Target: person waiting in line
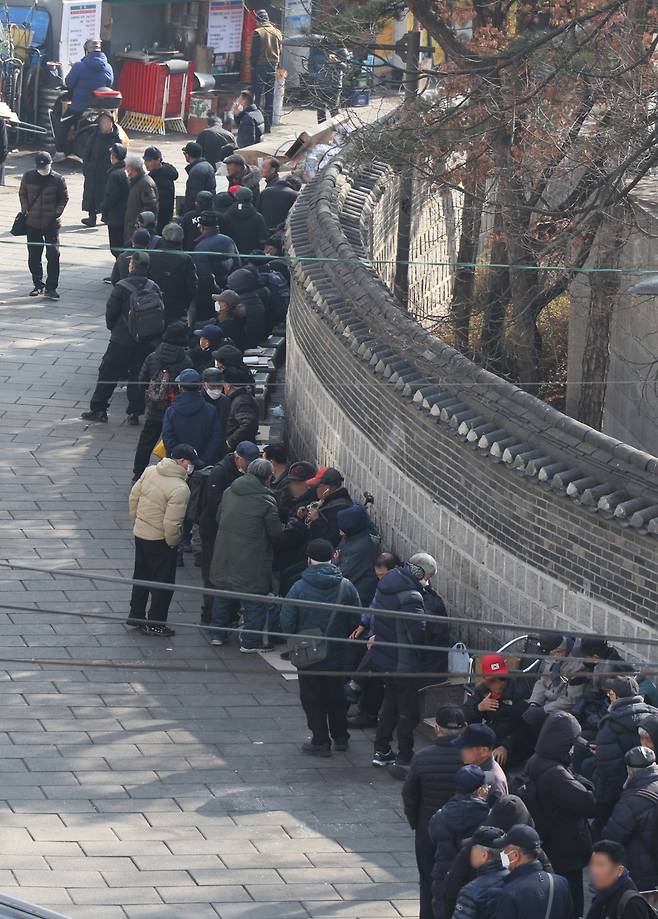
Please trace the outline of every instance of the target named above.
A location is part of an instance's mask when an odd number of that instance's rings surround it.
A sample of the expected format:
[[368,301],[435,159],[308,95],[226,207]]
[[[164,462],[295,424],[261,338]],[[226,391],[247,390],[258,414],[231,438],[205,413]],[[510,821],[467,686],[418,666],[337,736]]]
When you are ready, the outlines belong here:
[[215,171],[218,164],[222,161],[225,149],[229,146],[234,149],[235,138],[233,134],[222,126],[221,119],[214,115],[208,115],[207,120],[207,127],[201,131],[195,140],[200,147],[202,157],[210,163]]
[[162,437],[167,455],[171,455],[175,447],[180,443],[187,443],[194,447],[199,455],[202,466],[211,466],[218,462],[224,454],[224,450],[220,420],[214,408],[206,403],[202,397],[200,373],[193,369],[185,369],[175,379],[179,392],[163,417]]
[[188,175],[186,183],[184,199],[181,206],[180,214],[183,215],[194,208],[199,192],[206,191],[214,195],[216,191],[216,184],[215,169],[203,156],[202,147],[197,143],[191,140],[181,149],[187,164],[185,168]]
[[492,846],[505,854],[510,873],[503,881],[501,888],[496,892],[495,905],[495,919],[563,919],[574,919],[575,914],[567,881],[563,877],[547,872],[539,860],[540,838],[536,830],[528,826],[513,826],[506,834],[492,842]]
[[[188,253],[193,250],[201,235],[201,231],[200,218],[203,213],[215,210],[214,205],[214,197],[210,191],[201,191],[196,196],[194,208],[187,212],[179,218],[179,224],[183,231],[183,250]],[[220,216],[217,214],[217,224],[221,232],[222,225]]]
[[89,228],[96,226],[97,216],[102,210],[102,203],[105,196],[105,190],[109,171],[111,167],[111,150],[114,145],[120,143],[120,134],[112,116],[109,112],[103,112],[99,115],[96,125],[91,132],[85,151],[83,159],[83,170],[84,180],[82,204],[82,210],[88,212],[88,217],[81,220],[82,225]]
[[336,548],[339,544],[341,537],[337,516],[340,511],[352,507],[353,503],[348,491],[344,486],[344,478],[338,470],[332,467],[321,467],[315,477],[307,482],[308,487],[314,489],[316,501],[311,503],[300,513],[305,521],[310,539],[319,538],[328,539]]
[[165,311],[165,324],[187,319],[189,309],[195,298],[198,285],[196,266],[192,257],[183,251],[183,229],[175,223],[169,223],[162,229],[162,236],[155,248],[150,251],[150,276],[158,285],[162,292]]
[[245,307],[241,302],[239,294],[232,290],[225,290],[220,293],[213,295],[216,313],[216,320],[226,338],[230,340],[235,348],[240,351],[240,363],[242,363],[242,354],[247,348],[247,312]]
[[262,250],[268,237],[268,228],[262,215],[256,209],[253,203],[253,194],[250,188],[241,187],[235,192],[233,204],[226,210],[222,216],[224,232],[233,239],[238,250],[242,256],[247,255],[257,250]]
[[274,324],[274,317],[270,308],[270,296],[269,292],[262,282],[255,267],[250,265],[231,271],[226,280],[225,287],[237,293],[246,312],[245,337],[245,344],[247,349],[258,347],[271,332]]
[[214,366],[213,351],[217,349],[223,344],[225,336],[220,326],[212,323],[207,323],[201,328],[194,331],[193,335],[197,339],[197,343],[190,351],[190,356],[195,370],[199,373],[203,373],[206,369]]
[[502,863],[500,850],[492,848],[493,843],[504,835],[503,831],[495,827],[481,825],[471,836],[470,863],[476,874],[475,878],[463,887],[458,898],[453,916],[457,919],[486,919],[490,916],[497,891],[501,888],[505,878],[509,875],[509,871]]
[[226,448],[231,451],[243,440],[255,441],[258,431],[258,406],[252,392],[253,387],[244,383],[244,376],[239,369],[230,367],[224,373],[223,378],[224,394],[230,399],[230,406],[226,429]]
[[107,226],[110,249],[113,255],[117,260],[124,245],[124,227],[129,188],[129,182],[125,169],[125,160],[127,153],[127,147],[119,142],[110,146],[110,166],[107,175],[103,198],[100,204],[101,219]]
[[138,223],[139,215],[145,212],[150,212],[157,218],[159,205],[157,188],[151,176],[147,174],[142,158],[134,154],[128,154],[126,158],[126,171],[129,182],[129,188],[124,221],[124,243],[128,244]]
[[159,208],[156,229],[158,234],[162,233],[164,227],[171,222],[174,214],[175,194],[175,182],[179,176],[178,172],[174,166],[164,161],[162,152],[157,146],[150,146],[145,149],[143,156],[145,167],[155,184],[158,194]]
[[254,94],[248,90],[244,90],[240,95],[233,109],[233,115],[238,129],[237,131],[236,145],[239,150],[259,143],[265,131],[265,122],[263,114],[254,101]]
[[[282,632],[302,635],[308,631],[314,634],[318,630],[328,638],[326,657],[298,672],[300,699],[311,735],[301,748],[304,754],[326,758],[332,755],[332,741],[334,752],[344,752],[348,750],[347,709],[342,676],[314,676],[313,670],[340,671],[344,669],[345,645],[330,638],[345,639],[352,630],[355,618],[353,612],[342,610],[341,606],[360,606],[359,596],[355,587],[332,562],[333,546],[326,540],[318,539],[309,541],[306,549],[308,566],[288,592],[281,613]],[[329,612],[324,608],[299,607],[294,604],[296,600],[313,601],[336,604],[335,609]]]
[[488,783],[491,787],[492,800],[495,800],[509,793],[507,779],[503,770],[492,754],[498,743],[495,732],[489,725],[477,723],[469,725],[464,731],[453,743],[461,751],[462,763],[482,766],[488,776]]
[[219,231],[218,217],[213,211],[205,211],[199,218],[201,234],[194,247],[193,257],[197,269],[198,285],[194,306],[189,311],[191,324],[208,321],[214,318],[215,310],[213,296],[217,291],[227,287],[227,279],[239,263],[237,250],[232,239]]

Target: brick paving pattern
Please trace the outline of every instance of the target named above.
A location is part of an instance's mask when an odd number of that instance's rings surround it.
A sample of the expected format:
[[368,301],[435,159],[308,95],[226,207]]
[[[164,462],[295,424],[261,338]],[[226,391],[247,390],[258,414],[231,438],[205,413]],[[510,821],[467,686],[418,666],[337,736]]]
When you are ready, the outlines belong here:
[[[0,639],[3,655],[20,662],[0,664],[0,890],[54,908],[70,916],[103,919],[175,919],[225,919],[285,917],[394,917],[418,914],[412,838],[401,813],[399,784],[370,766],[371,737],[356,731],[350,753],[319,762],[302,757],[299,746],[306,734],[295,683],[287,683],[262,660],[244,659],[232,648],[212,649],[200,632],[182,628],[174,639],[146,639],[119,625],[127,610],[127,587],[24,571],[0,571]],[[31,287],[23,243],[0,234],[0,561],[78,569],[87,573],[131,575],[132,543],[126,503],[138,430],[125,425],[125,393],[116,393],[108,426],[88,426],[78,418],[86,407],[107,338],[103,317],[107,289],[100,280],[110,268],[104,227],[89,231],[80,227],[81,176],[76,168],[65,165],[72,200],[64,216],[60,303],[26,297]],[[30,159],[11,156],[7,188],[0,188],[0,226],[8,228],[18,208],[16,186]],[[89,661],[210,666],[220,673],[153,672],[83,666]],[[198,600],[179,593],[172,604],[171,620],[198,622]],[[54,611],[115,614],[119,623],[54,615]],[[167,157],[181,169],[180,138],[164,144]],[[178,580],[198,584],[198,572],[188,559]],[[31,665],[29,659],[45,657],[63,664]],[[65,248],[75,242],[90,250]]]

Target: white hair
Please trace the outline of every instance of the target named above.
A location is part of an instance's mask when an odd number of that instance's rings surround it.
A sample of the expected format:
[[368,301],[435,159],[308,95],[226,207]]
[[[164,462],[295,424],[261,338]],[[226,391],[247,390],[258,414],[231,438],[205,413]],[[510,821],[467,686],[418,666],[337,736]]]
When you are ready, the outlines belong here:
[[184,237],[184,231],[180,225],[174,223],[170,223],[165,225],[162,231],[162,235],[165,240],[173,242],[182,242]]
[[247,472],[266,484],[270,481],[273,473],[273,469],[272,464],[268,460],[261,458],[257,458],[250,463],[247,469]]
[[133,169],[141,174],[145,174],[145,168],[143,160],[139,155],[134,154],[130,154],[126,156],[125,163],[126,168]]

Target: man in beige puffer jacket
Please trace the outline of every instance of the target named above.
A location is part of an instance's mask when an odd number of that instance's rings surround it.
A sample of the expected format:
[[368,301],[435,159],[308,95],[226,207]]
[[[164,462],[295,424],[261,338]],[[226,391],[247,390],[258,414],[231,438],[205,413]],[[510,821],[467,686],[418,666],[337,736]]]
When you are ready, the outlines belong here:
[[[177,548],[182,536],[182,525],[191,493],[186,482],[188,474],[200,463],[196,449],[182,443],[173,449],[171,457],[163,459],[157,465],[148,467],[132,488],[129,498],[129,509],[135,540],[135,562],[133,578],[139,580],[175,583],[177,562]],[[147,634],[173,636],[176,632],[167,626],[166,622],[173,591],[133,585],[127,624]],[[146,609],[150,593],[151,600],[148,615]]]

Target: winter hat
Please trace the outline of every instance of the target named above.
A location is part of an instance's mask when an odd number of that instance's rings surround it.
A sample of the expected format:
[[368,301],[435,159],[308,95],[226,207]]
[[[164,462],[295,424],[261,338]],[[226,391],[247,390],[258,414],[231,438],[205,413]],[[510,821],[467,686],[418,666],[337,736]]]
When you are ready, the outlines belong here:
[[618,698],[629,698],[640,694],[639,686],[637,681],[634,677],[624,676],[616,676],[605,680],[605,691],[614,691]]
[[203,151],[201,145],[196,142],[192,141],[186,144],[182,149],[182,153],[186,154],[195,159],[201,158]]
[[113,143],[109,149],[110,153],[114,154],[116,158],[120,161],[124,161],[127,155],[127,148],[124,144],[120,143]]
[[141,225],[146,228],[155,227],[156,223],[156,216],[154,212],[150,211],[144,211],[139,213],[138,220]]
[[497,827],[506,832],[513,826],[521,824],[534,827],[534,822],[525,804],[522,799],[515,795],[507,795],[500,798],[493,806],[487,819],[490,825]]
[[148,230],[143,228],[138,228],[133,233],[131,237],[133,248],[139,249],[139,248],[147,248],[151,241],[151,236]]
[[185,369],[175,378],[175,382],[184,385],[200,384],[201,380],[201,377],[197,371],[193,369]]
[[638,729],[640,733],[646,734],[652,741],[655,749],[658,749],[658,714],[651,713],[646,715],[643,719]]
[[163,157],[162,152],[158,147],[154,146],[149,146],[144,150],[143,158],[145,161],[150,160],[162,160]]
[[641,746],[636,746],[631,749],[625,754],[624,759],[625,765],[631,768],[644,768],[655,765],[656,760],[655,754],[652,749]]
[[240,297],[234,290],[225,290],[218,294],[213,294],[212,299],[216,302],[225,303],[230,309],[234,309],[240,302]]
[[220,386],[223,381],[223,375],[217,368],[209,367],[203,371],[202,377],[202,381],[210,385]]
[[46,151],[38,151],[35,156],[35,163],[37,167],[44,167],[53,163],[51,154]]
[[543,635],[538,638],[537,643],[538,648],[541,653],[547,655],[551,652],[561,647],[564,643],[564,635],[557,633],[549,633]]
[[414,566],[422,572],[417,575],[419,579],[430,578],[436,574],[438,567],[436,560],[429,553],[419,552],[411,556],[408,561],[409,566]]
[[338,529],[348,535],[353,535],[369,528],[370,518],[365,506],[355,506],[341,510],[337,513],[337,521]]
[[240,350],[229,344],[225,344],[211,353],[214,360],[223,364],[225,368],[232,367],[243,367],[243,356]]
[[246,187],[240,186],[235,193],[235,199],[239,204],[252,203],[253,201],[253,194],[250,188]]
[[485,724],[474,723],[467,726],[463,733],[459,737],[452,741],[452,745],[459,748],[464,748],[487,747],[493,749],[496,745],[496,735],[492,728]]
[[320,563],[326,563],[331,561],[334,553],[333,545],[327,539],[313,539],[307,544],[306,553],[307,558]]
[[170,324],[165,330],[162,337],[163,342],[165,342],[176,345],[182,346],[187,345],[189,329],[188,324],[182,321],[177,321]]
[[473,834],[470,840],[471,845],[479,845],[486,848],[493,848],[495,841],[505,834],[502,829],[489,825],[478,827]]
[[288,471],[288,479],[292,481],[302,482],[306,482],[316,474],[316,468],[311,463],[304,461],[299,461],[292,464],[291,465]]
[[486,783],[486,775],[483,769],[476,765],[467,765],[459,769],[455,776],[455,787],[457,791],[469,795]]
[[214,343],[218,343],[222,342],[225,336],[220,326],[211,323],[205,325],[200,329],[195,330],[193,334],[198,338],[205,338]]
[[[234,202],[234,196],[228,192],[220,192],[215,197],[215,209],[221,213],[227,210]],[[241,186],[237,187],[241,189]]]
[[199,222],[202,227],[218,227],[218,215],[212,211],[207,210],[202,212],[199,218]]
[[224,372],[224,382],[228,384],[236,386],[245,385],[245,377],[240,367],[228,366]]
[[212,209],[214,200],[214,196],[211,191],[203,190],[196,195],[195,202],[196,207],[202,209]]

